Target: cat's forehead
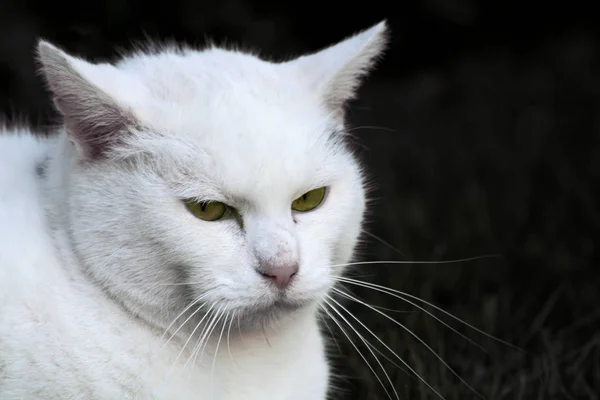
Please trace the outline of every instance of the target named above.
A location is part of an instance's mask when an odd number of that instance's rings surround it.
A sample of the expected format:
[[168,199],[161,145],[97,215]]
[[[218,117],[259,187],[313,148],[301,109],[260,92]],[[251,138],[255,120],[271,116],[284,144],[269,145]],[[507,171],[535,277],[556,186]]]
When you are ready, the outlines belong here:
[[296,75],[298,71],[285,65],[264,61],[251,54],[215,48],[202,51],[182,51],[168,50],[153,54],[143,54],[122,60],[116,67],[124,73],[124,79],[133,81],[132,88],[145,92],[146,100],[184,105],[191,103],[203,103],[206,108],[217,104],[217,98],[221,102],[240,102],[252,100],[267,102],[277,101],[287,98],[291,95],[307,95],[311,92],[301,82]]
[[[168,53],[132,59],[119,66],[123,71],[136,77],[144,93],[135,111],[150,128],[168,139],[166,146],[159,150],[163,154],[187,163],[186,169],[197,173],[207,180],[215,178],[242,192],[265,190],[274,185],[291,190],[331,177],[335,172],[335,163],[342,148],[336,136],[341,127],[315,95],[302,86],[292,73],[279,65],[265,62],[245,54],[216,50],[202,53]],[[170,151],[169,142],[175,150],[186,148],[193,153],[182,159],[179,151]]]
[[127,59],[118,65],[131,85],[117,83],[120,87],[114,89],[121,92],[128,91],[128,96],[116,96],[122,98],[135,98],[128,104],[142,120],[158,128],[184,132],[203,132],[204,139],[227,140],[246,137],[245,132],[262,131],[261,137],[296,129],[295,135],[307,134],[314,130],[313,126],[328,123],[329,116],[321,101],[297,75],[297,71],[278,64],[266,62],[248,54],[217,49],[198,52],[166,52]]
[[250,109],[245,113],[237,112],[206,116],[207,120],[180,124],[177,129],[165,128],[163,135],[167,138],[166,145],[155,150],[178,167],[178,171],[185,171],[184,178],[178,180],[186,183],[189,195],[218,193],[265,204],[266,199],[274,202],[289,201],[289,196],[297,196],[310,189],[331,184],[348,165],[349,159],[341,140],[341,134],[330,125],[318,121],[305,121],[295,124],[273,109],[270,114],[262,115],[260,110],[253,114]]

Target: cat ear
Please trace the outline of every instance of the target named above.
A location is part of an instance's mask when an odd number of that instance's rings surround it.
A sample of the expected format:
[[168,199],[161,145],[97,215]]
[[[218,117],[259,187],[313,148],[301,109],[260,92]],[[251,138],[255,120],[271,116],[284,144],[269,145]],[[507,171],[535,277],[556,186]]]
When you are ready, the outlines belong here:
[[43,75],[51,92],[55,105],[64,118],[64,122],[67,133],[75,142],[80,150],[82,158],[90,160],[101,158],[111,146],[115,144],[135,123],[135,119],[129,111],[96,85],[93,81],[95,76],[102,74],[105,81],[107,73],[116,73],[114,67],[106,65],[95,65],[69,55],[45,41],[40,41],[38,45],[38,57]]
[[387,24],[385,20],[376,25],[316,53],[301,57],[293,61],[300,68],[303,75],[308,77],[312,86],[323,96],[328,107],[336,111],[342,108],[345,103],[354,98],[363,77],[367,75],[383,52],[387,42]]

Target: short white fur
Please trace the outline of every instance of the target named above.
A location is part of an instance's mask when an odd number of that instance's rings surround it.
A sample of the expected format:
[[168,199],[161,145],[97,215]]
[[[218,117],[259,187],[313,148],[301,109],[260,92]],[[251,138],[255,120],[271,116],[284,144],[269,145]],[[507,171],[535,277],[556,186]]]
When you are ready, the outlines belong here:
[[[319,52],[282,63],[266,62],[250,54],[213,47],[202,51],[170,48],[134,53],[114,65],[94,64],[69,55],[46,42],[39,43],[39,61],[53,98],[65,122],[55,138],[35,139],[29,131],[0,132],[0,399],[14,399],[325,399],[330,374],[316,317],[319,302],[331,289],[341,269],[331,267],[351,260],[365,212],[365,191],[361,168],[344,143],[344,105],[355,96],[359,84],[381,54],[386,41],[386,26],[384,22]],[[300,263],[299,272],[285,291],[278,290],[255,270],[259,260]],[[190,199],[221,201],[238,211],[239,217],[210,222],[193,217],[181,200]],[[289,208],[294,198],[322,186],[329,188],[324,202],[312,212],[296,213]],[[191,352],[206,327],[203,353]],[[194,299],[200,300],[175,320]]]

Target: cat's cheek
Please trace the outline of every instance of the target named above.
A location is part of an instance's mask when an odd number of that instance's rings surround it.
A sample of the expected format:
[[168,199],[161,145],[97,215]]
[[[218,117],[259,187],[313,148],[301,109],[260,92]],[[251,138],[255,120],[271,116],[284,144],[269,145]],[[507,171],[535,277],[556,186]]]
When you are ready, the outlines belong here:
[[301,264],[297,279],[297,284],[291,289],[297,289],[300,294],[311,293],[323,290],[328,284],[330,272],[332,241],[333,237],[325,230],[319,228],[319,226],[305,224],[302,230],[298,232]]

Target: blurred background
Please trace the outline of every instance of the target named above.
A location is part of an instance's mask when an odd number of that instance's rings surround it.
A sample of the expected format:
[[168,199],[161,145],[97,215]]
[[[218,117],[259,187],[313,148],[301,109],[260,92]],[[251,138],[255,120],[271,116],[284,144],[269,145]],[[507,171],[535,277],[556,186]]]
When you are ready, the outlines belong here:
[[[600,273],[598,264],[600,224],[600,22],[593,8],[576,2],[437,0],[357,3],[307,0],[300,2],[225,0],[214,2],[195,0],[146,1],[134,0],[62,1],[0,0],[0,110],[6,123],[28,123],[43,132],[56,117],[36,70],[31,51],[40,36],[78,55],[94,60],[110,60],[137,41],[147,38],[179,40],[200,46],[209,37],[220,43],[236,43],[279,58],[319,49],[386,18],[391,24],[392,43],[383,62],[362,87],[360,99],[352,104],[349,114],[356,150],[367,166],[376,189],[358,260],[433,262],[365,265],[353,271],[354,278],[390,287],[431,302],[486,333],[519,347],[520,351],[490,339],[433,308],[421,305],[457,332],[402,299],[370,289],[347,285],[345,289],[377,309],[340,299],[341,303],[387,345],[387,349],[348,315],[358,332],[379,351],[380,367],[365,344],[346,325],[345,330],[377,374],[370,369],[340,329],[329,320],[323,331],[332,338],[331,355],[337,374],[332,399],[395,399],[391,382],[401,399],[439,399],[431,387],[447,400],[479,398],[473,389],[487,399],[600,399]],[[486,255],[495,256],[457,263],[438,262]],[[412,372],[394,356],[394,352],[412,368]]]

